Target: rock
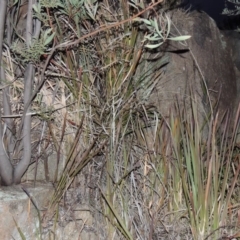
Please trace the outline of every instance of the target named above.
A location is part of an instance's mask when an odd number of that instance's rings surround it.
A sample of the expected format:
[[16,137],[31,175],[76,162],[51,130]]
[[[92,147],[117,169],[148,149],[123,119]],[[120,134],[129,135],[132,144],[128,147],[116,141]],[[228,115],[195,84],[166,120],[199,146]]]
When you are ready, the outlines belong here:
[[240,33],[233,30],[222,30],[221,33],[223,36],[223,41],[226,46],[229,46],[231,51],[232,58],[235,65],[239,72],[240,70]]
[[[63,171],[65,162],[64,161],[63,157],[62,155],[58,164],[57,156],[58,155],[54,153],[45,158],[42,158],[38,160],[38,164],[36,166],[36,162],[32,163],[28,168],[28,169],[22,178],[23,183],[24,182],[29,181],[33,181],[38,180],[36,181],[54,182],[55,178],[56,170],[58,165],[58,179],[60,178],[61,174]],[[36,171],[36,175],[35,177],[35,173]],[[37,168],[37,172],[36,170]]]
[[204,118],[210,111],[209,100],[205,86],[207,86],[211,103],[215,111],[219,111],[222,117],[226,110],[233,112],[236,107],[237,96],[236,79],[233,60],[231,55],[230,46],[224,43],[223,37],[217,27],[215,22],[207,14],[197,12],[187,13],[180,10],[174,10],[169,13],[172,22],[171,27],[172,36],[189,35],[192,37],[184,43],[167,40],[158,51],[154,55],[151,51],[145,55],[137,72],[137,77],[142,76],[145,71],[149,71],[144,77],[144,84],[149,82],[149,79],[155,78],[155,84],[151,93],[147,101],[148,104],[156,105],[158,110],[164,117],[168,117],[170,111],[173,111],[176,100],[181,108],[184,104],[187,109],[193,97],[196,103],[201,116]]
[[228,47],[234,63],[234,68],[236,76],[237,92],[237,106],[240,101],[240,33],[237,32],[232,30],[223,30],[225,31],[221,31],[223,44],[227,46],[229,46]]
[[56,239],[61,240],[65,240],[69,239],[74,240],[80,240],[78,239],[85,240],[94,240],[98,239],[98,238],[95,232],[90,229],[88,230],[85,229],[83,224],[82,226],[74,222],[69,222],[64,228],[58,227],[58,229],[56,231]]
[[46,207],[51,195],[53,192],[53,188],[49,185],[37,185],[35,188],[25,184],[11,187],[0,187],[0,213],[2,217],[0,219],[0,235],[2,240],[11,240],[9,239],[21,240],[20,230],[27,240],[35,239],[39,239],[40,233],[40,224],[38,215],[37,211],[35,207],[32,203],[27,194],[22,190],[21,186],[23,186],[29,193],[36,204],[39,210],[43,210]]

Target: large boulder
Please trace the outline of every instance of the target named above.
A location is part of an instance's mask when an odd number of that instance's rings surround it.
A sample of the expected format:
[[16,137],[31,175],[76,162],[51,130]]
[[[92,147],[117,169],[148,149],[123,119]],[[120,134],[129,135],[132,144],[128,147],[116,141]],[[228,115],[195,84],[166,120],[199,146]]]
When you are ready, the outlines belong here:
[[237,101],[236,74],[229,43],[220,32],[215,23],[206,13],[201,13],[196,11],[189,13],[179,10],[175,10],[169,13],[172,22],[171,27],[171,32],[173,36],[188,35],[192,37],[185,42],[166,41],[155,55],[151,52],[146,54],[141,63],[141,66],[137,72],[140,77],[142,72],[148,72],[145,76],[144,81],[148,82],[150,78],[156,77],[156,81],[152,91],[147,101],[157,106],[158,110],[164,117],[168,116],[170,111],[172,112],[176,99],[180,106],[190,104],[190,100],[194,98],[202,116],[207,115],[211,109],[209,102],[211,102],[212,108],[219,112],[222,116],[227,109],[232,113],[234,111]]

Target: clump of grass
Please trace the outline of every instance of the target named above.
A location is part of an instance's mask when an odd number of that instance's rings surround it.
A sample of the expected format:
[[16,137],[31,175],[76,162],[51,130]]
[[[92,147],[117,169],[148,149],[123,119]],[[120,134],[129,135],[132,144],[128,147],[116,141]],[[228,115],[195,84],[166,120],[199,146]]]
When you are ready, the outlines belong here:
[[191,227],[191,231],[194,239],[218,239],[223,236],[223,229],[231,228],[233,223],[229,222],[228,207],[232,204],[233,196],[233,190],[237,183],[237,177],[239,174],[239,161],[238,156],[234,156],[235,143],[239,124],[239,108],[236,114],[234,124],[231,130],[229,116],[227,113],[223,118],[221,122],[218,118],[218,113],[215,117],[211,116],[208,126],[209,131],[206,143],[205,142],[197,110],[196,103],[192,100],[191,107],[191,112],[189,115],[186,109],[181,110],[179,108],[177,117],[171,117],[170,125],[173,151],[173,155],[176,160],[175,164],[174,176],[177,175],[177,179],[173,178],[173,191],[176,193],[181,191],[181,202],[178,197],[174,196],[174,202],[178,204],[173,208],[175,209],[181,205],[182,207],[182,197],[188,211],[189,222]]
[[[141,92],[137,98],[137,92],[141,90],[140,82],[133,78],[144,49],[143,44],[137,44],[139,29],[137,25],[131,23],[133,13],[125,1],[121,1],[121,13],[113,14],[113,6],[106,0],[101,3],[97,14],[99,26],[107,26],[96,38],[88,41],[79,48],[77,54],[72,50],[66,50],[66,55],[59,53],[55,56],[60,58],[59,62],[54,64],[66,72],[69,77],[67,81],[64,77],[60,79],[64,84],[65,94],[68,94],[67,101],[64,95],[64,105],[70,104],[75,101],[78,111],[69,106],[68,113],[64,118],[62,134],[60,133],[60,144],[54,141],[56,149],[69,145],[65,168],[57,185],[56,191],[51,205],[56,206],[78,173],[83,171],[84,167],[99,155],[103,155],[105,160],[104,170],[106,174],[104,184],[98,183],[98,190],[101,194],[101,209],[99,209],[103,215],[108,239],[114,238],[115,234],[130,239],[134,239],[134,229],[129,229],[131,221],[127,215],[129,200],[126,181],[135,169],[139,168],[136,158],[131,155],[136,143],[136,129],[146,128],[147,124],[143,120],[153,108],[144,104],[142,100],[145,93]],[[66,125],[70,115],[78,127],[75,136],[66,143],[64,135],[68,130]],[[83,23],[84,32],[93,31],[86,19]],[[52,139],[57,139],[52,129],[51,133]],[[62,39],[61,31],[55,35]],[[127,199],[121,194],[126,191]],[[112,28],[109,22],[116,22]],[[82,116],[84,112],[84,120],[78,121]],[[49,123],[50,130],[54,124]],[[120,202],[121,208],[116,207]],[[137,11],[144,13],[143,9]],[[147,86],[151,87],[152,81]]]

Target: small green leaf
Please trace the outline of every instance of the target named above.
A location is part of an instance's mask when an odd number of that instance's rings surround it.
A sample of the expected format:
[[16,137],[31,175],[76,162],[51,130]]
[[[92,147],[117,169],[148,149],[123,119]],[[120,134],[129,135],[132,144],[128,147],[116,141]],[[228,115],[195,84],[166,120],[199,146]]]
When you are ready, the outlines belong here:
[[19,0],[15,0],[15,3],[14,1],[13,6],[17,3],[19,2]]
[[167,35],[165,36],[169,36],[170,32],[171,25],[171,21],[169,17],[166,15],[167,23]]
[[154,49],[158,47],[164,43],[162,41],[161,43],[155,44],[148,44],[144,46],[151,49]]
[[94,7],[94,10],[93,13],[95,17],[97,12],[98,6],[98,1]]
[[54,33],[51,34],[53,35],[48,36],[44,43],[44,46],[48,45],[51,41],[52,42],[53,39],[55,35],[55,31]]
[[95,20],[95,17],[96,9],[94,9],[93,13],[91,9],[94,7],[85,2],[85,4],[84,5],[87,10],[87,13],[92,20]]
[[48,36],[52,30],[51,28],[47,28],[49,29],[45,30],[43,38],[45,39],[43,40],[47,39]]
[[38,3],[34,4],[33,3],[32,7],[36,13],[40,13],[41,11],[41,5]]
[[154,18],[154,20],[153,25],[158,34],[161,35],[161,31],[159,30],[158,23],[156,18]]
[[60,2],[58,0],[57,5],[59,7],[64,8],[64,5]]
[[134,8],[138,10],[137,6],[134,4],[129,2],[128,4]]
[[151,26],[155,27],[154,26],[154,21],[150,19]]
[[135,21],[143,22],[148,25],[152,25],[150,21],[146,19],[140,18],[136,18],[132,20]]
[[145,36],[146,39],[150,41],[157,41],[162,39],[161,36],[160,38],[158,34],[154,34],[154,36],[148,36],[150,35]]
[[186,35],[184,36],[173,37],[167,38],[168,40],[177,41],[183,41],[188,39],[192,37],[190,35]]

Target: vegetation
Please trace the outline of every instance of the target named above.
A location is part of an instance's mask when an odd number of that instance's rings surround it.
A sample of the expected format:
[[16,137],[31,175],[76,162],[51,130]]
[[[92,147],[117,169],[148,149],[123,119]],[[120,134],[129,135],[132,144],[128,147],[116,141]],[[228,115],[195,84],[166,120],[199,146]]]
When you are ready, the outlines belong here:
[[230,6],[228,7],[226,7],[223,11],[223,14],[229,15],[230,16],[235,15],[239,15],[240,13],[240,6],[239,8],[240,2],[237,0],[227,0],[226,3],[227,6]]
[[[239,148],[236,144],[240,110],[238,108],[233,127],[230,127],[228,113],[221,119],[210,114],[204,127],[197,113],[197,102],[193,100],[189,108],[180,108],[178,103],[168,119],[164,118],[148,100],[166,62],[163,58],[158,63],[158,73],[150,71],[138,73],[137,69],[144,60],[144,53],[158,51],[159,46],[167,41],[186,41],[190,36],[171,36],[171,20],[166,11],[177,2],[124,0],[118,1],[105,0],[99,1],[94,0],[14,1],[0,1],[0,37],[1,56],[2,122],[0,126],[0,173],[3,184],[10,185],[19,183],[28,166],[52,151],[56,151],[59,164],[56,169],[54,179],[56,189],[44,221],[56,220],[52,228],[52,233],[56,229],[61,201],[70,188],[77,188],[85,175],[89,182],[84,191],[89,191],[88,202],[92,207],[97,230],[102,229],[101,239],[220,239],[225,236],[231,239],[239,237],[239,194],[238,190],[240,165],[239,158]],[[65,163],[63,171],[60,171],[60,164]],[[207,138],[204,132],[205,128],[209,129]],[[49,231],[49,239],[54,238]],[[46,239],[41,230],[40,236]]]

